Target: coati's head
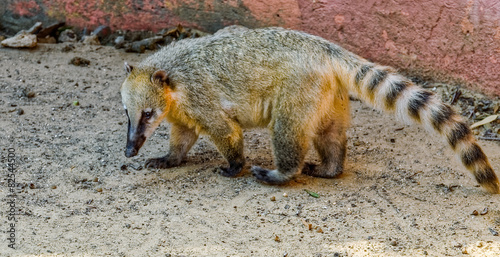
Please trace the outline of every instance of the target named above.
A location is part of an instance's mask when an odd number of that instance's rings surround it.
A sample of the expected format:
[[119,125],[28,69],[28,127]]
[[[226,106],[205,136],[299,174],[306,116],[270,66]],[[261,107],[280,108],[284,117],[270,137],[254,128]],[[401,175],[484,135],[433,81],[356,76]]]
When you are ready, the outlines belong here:
[[128,118],[128,123],[127,142],[125,154],[126,157],[132,157],[136,155],[146,140],[155,130],[167,114],[172,88],[170,84],[170,80],[166,71],[149,68],[135,68],[125,62],[125,69],[128,75],[121,88],[122,102]]

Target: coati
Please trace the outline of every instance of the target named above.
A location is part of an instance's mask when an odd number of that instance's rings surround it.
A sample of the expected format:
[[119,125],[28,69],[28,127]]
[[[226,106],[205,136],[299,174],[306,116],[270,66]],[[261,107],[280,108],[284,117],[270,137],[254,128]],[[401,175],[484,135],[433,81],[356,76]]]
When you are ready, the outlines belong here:
[[[492,193],[499,193],[499,182],[488,160],[464,120],[447,104],[441,102],[435,94],[418,86],[396,72],[393,68],[374,64],[322,38],[301,32],[279,28],[248,29],[241,27],[229,27],[210,36],[179,41],[165,47],[146,59],[135,67],[125,64],[128,75],[121,88],[122,101],[128,117],[128,130],[125,156],[130,157],[135,156],[145,141],[164,119],[172,124],[169,151],[164,157],[146,160],[146,168],[167,168],[179,165],[200,134],[206,134],[229,163],[228,167],[219,168],[222,175],[231,177],[239,174],[245,163],[243,152],[243,128],[267,127],[271,134],[276,170],[270,170],[255,166],[250,169],[258,180],[272,184],[285,183],[301,172],[308,175],[327,178],[334,178],[343,172],[346,155],[346,130],[349,124],[349,94],[378,109],[394,114],[404,121],[414,121],[443,136],[465,166],[485,189]],[[316,166],[303,164],[311,140],[320,157],[321,163]]]

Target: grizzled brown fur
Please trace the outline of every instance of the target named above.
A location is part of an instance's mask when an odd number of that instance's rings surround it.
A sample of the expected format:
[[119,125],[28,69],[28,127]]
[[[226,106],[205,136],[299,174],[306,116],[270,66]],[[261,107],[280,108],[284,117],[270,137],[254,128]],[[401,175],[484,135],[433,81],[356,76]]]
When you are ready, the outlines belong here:
[[[342,174],[346,155],[346,130],[349,125],[349,94],[354,95],[373,107],[392,113],[403,120],[421,123],[428,129],[442,135],[480,184],[493,193],[499,193],[499,182],[486,157],[463,120],[450,106],[441,102],[435,94],[419,87],[390,68],[372,63],[324,39],[301,32],[276,28],[268,28],[251,30],[241,27],[229,27],[211,36],[195,39],[187,39],[167,46],[145,60],[136,67],[126,65],[128,76],[121,89],[123,103],[129,118],[129,128],[126,155],[130,157],[136,155],[143,143],[164,118],[172,124],[169,152],[164,157],[147,160],[146,165],[151,168],[166,168],[179,165],[200,134],[207,134],[230,164],[228,168],[220,168],[223,176],[236,176],[244,166],[242,130],[246,128],[267,127],[271,133],[276,169],[270,170],[255,166],[251,170],[258,180],[274,184],[285,183],[301,172],[314,176],[331,178]],[[319,166],[304,165],[304,160],[311,141],[322,159]]]

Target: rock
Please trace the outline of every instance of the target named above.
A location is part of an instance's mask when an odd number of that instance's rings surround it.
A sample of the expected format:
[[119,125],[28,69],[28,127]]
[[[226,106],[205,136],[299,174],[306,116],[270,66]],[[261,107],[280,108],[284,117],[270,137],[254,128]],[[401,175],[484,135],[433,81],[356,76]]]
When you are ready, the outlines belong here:
[[153,50],[157,48],[156,44],[162,42],[160,41],[164,41],[162,36],[156,36],[150,38],[144,39],[140,41],[134,42],[130,44],[129,44],[125,47],[127,52],[134,52],[143,53],[146,49]]
[[36,34],[42,30],[42,22],[37,22],[27,31],[26,32],[30,34]]
[[36,95],[36,93],[32,91],[27,91],[26,93],[26,97],[29,98],[34,98]]
[[87,36],[83,36],[82,41],[84,44],[89,45],[100,45],[100,42],[97,35],[89,35]]
[[57,35],[57,32],[59,28],[65,25],[65,22],[60,22],[62,23],[57,23],[52,25],[48,27],[43,29],[37,33],[37,37],[40,38],[54,37],[54,39]]
[[105,25],[102,25],[98,27],[91,33],[91,35],[95,35],[101,38],[108,36],[111,34],[111,28]]
[[191,37],[195,38],[202,37],[208,35],[209,35],[209,33],[198,30],[196,29],[190,28],[186,30],[190,33]]
[[127,52],[131,52],[144,53],[146,48],[145,46],[136,42],[129,44],[125,44],[125,51]]
[[67,42],[77,42],[78,39],[76,34],[73,30],[69,29],[62,31],[59,36],[58,41],[62,43]]
[[90,61],[86,59],[79,57],[75,57],[71,59],[69,63],[70,64],[77,66],[81,66],[84,67],[90,65]]
[[6,47],[17,48],[31,48],[36,46],[37,44],[37,36],[24,31],[19,32],[16,36],[6,39],[1,42],[2,45]]
[[119,36],[114,40],[115,48],[120,49],[118,48],[123,48],[125,43],[125,37],[123,36]]

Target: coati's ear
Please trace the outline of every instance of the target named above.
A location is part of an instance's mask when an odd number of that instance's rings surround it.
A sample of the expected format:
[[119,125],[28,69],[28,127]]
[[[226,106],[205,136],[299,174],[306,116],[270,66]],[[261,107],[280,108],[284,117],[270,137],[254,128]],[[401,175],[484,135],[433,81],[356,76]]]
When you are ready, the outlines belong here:
[[167,86],[171,83],[170,82],[167,72],[164,70],[158,70],[154,72],[151,77],[151,82],[157,85],[162,86]]
[[124,67],[127,74],[130,74],[134,68],[134,67],[130,65],[126,62],[124,62]]

